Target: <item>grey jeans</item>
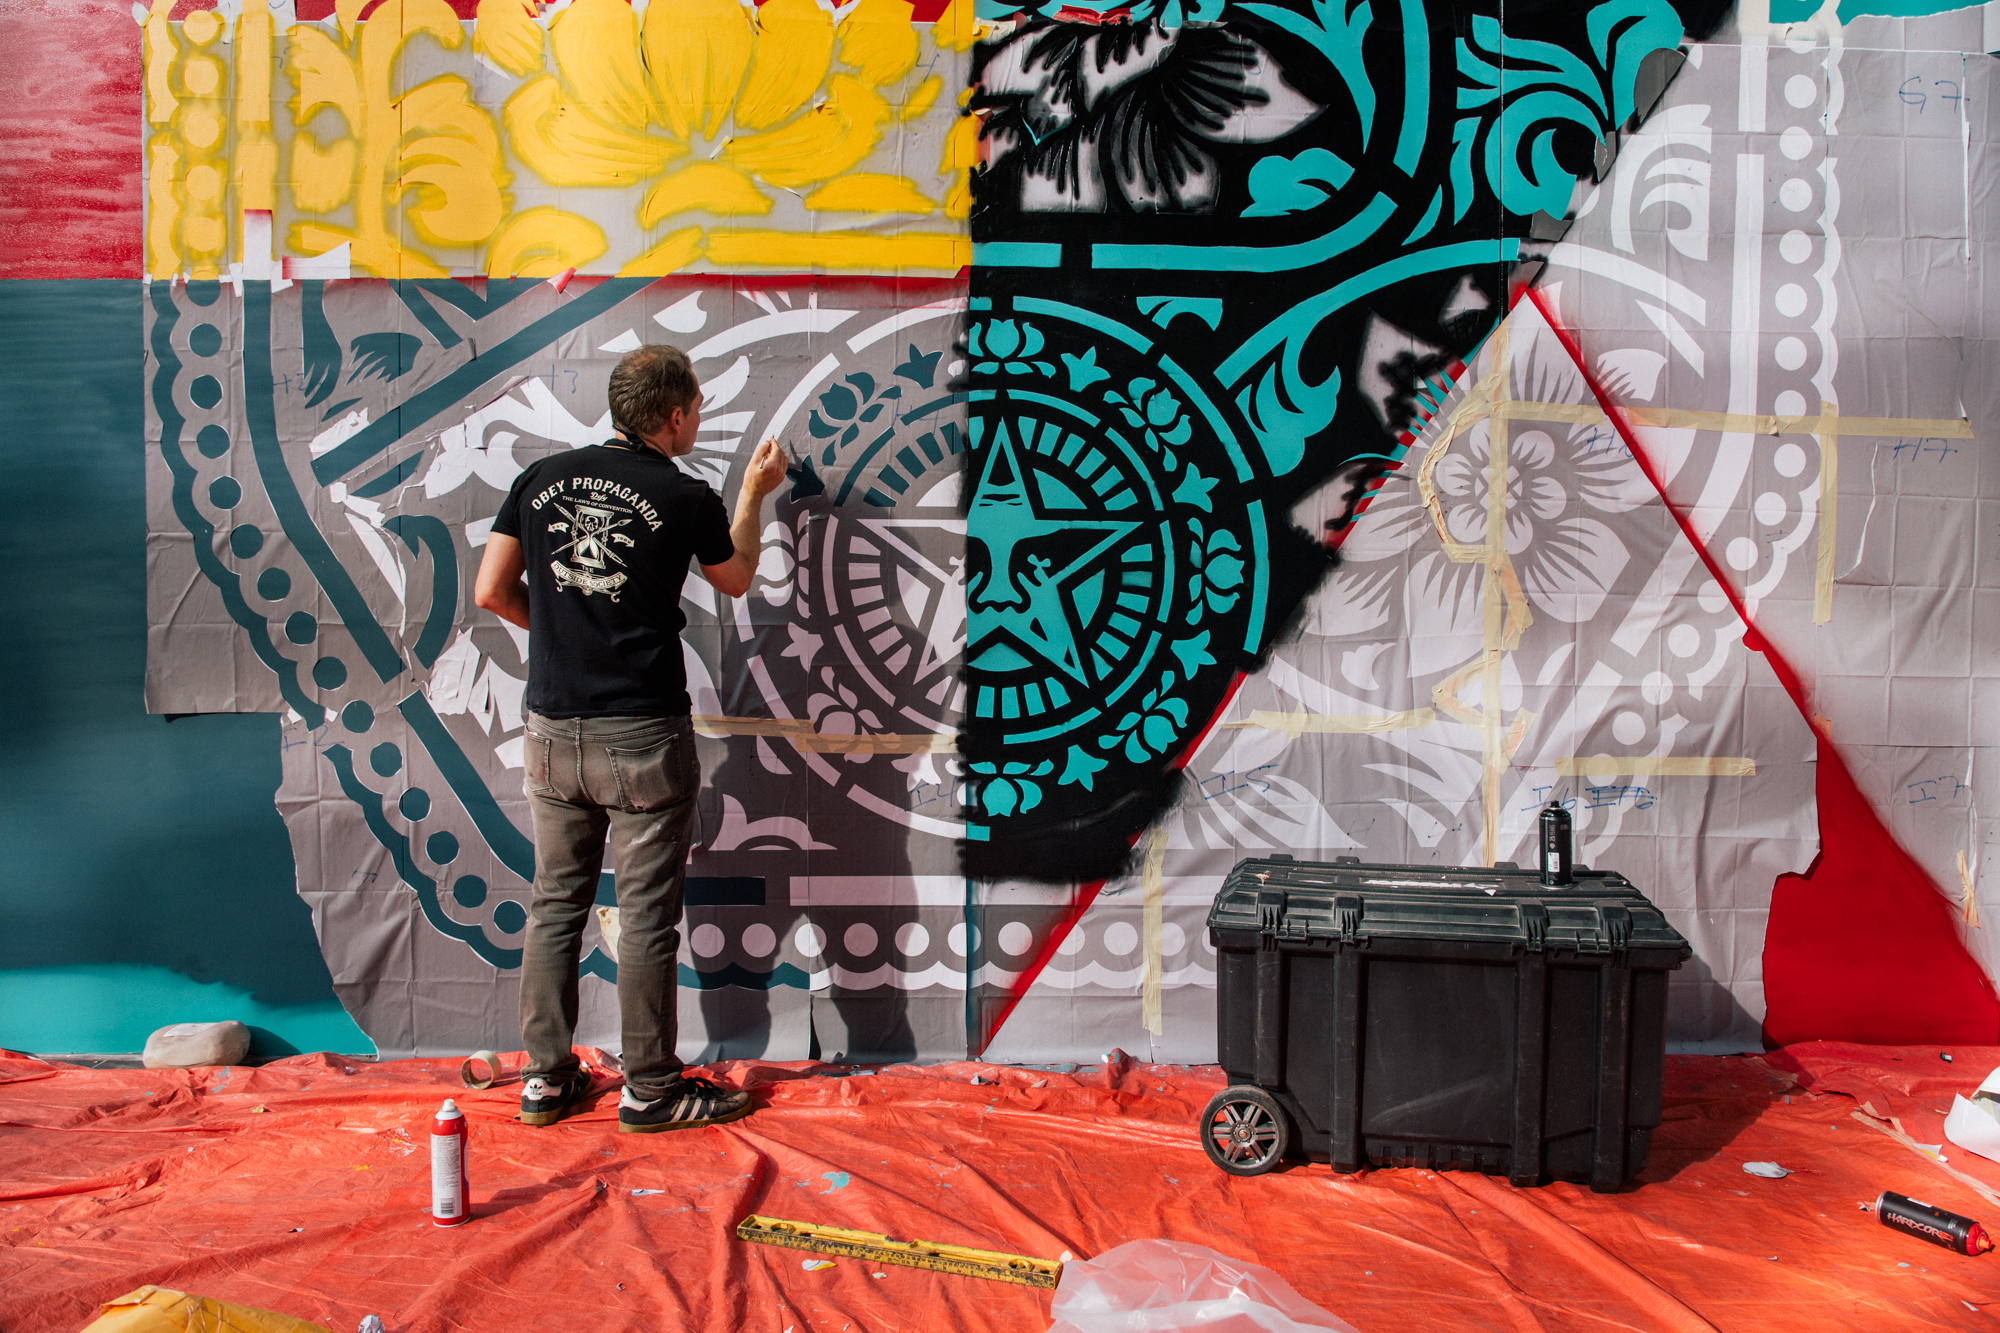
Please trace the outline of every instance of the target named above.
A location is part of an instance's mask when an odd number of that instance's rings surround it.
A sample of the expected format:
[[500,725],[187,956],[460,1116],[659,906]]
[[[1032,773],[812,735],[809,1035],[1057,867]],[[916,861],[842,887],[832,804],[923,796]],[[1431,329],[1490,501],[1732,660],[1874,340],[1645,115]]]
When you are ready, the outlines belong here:
[[524,788],[533,817],[536,871],[521,970],[520,1018],[528,1061],[524,1077],[568,1078],[579,1065],[571,1048],[578,1011],[578,970],[583,932],[594,906],[608,832],[615,871],[620,920],[618,984],[625,1083],[641,1098],[661,1097],[679,1081],[683,1066],[677,1054],[677,960],[689,838],[701,773],[689,718],[618,717],[551,719],[530,712],[524,744]]

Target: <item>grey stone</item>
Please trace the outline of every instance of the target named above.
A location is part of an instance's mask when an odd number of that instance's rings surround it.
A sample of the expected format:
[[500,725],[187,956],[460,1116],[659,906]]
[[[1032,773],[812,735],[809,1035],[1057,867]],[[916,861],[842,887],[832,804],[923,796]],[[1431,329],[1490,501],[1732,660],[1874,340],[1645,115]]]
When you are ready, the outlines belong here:
[[186,1068],[217,1065],[241,1064],[250,1046],[250,1032],[242,1022],[233,1021],[172,1024],[152,1032],[145,1045],[141,1060],[146,1068]]

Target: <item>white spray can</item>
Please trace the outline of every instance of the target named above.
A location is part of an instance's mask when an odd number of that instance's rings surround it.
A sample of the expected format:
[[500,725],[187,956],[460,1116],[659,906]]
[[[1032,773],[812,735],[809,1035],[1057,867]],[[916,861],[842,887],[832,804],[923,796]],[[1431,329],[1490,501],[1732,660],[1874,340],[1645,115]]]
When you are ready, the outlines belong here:
[[468,1139],[468,1121],[452,1100],[446,1099],[430,1126],[432,1200],[431,1211],[434,1224],[441,1226],[460,1225],[470,1220],[469,1186],[466,1167],[466,1150]]

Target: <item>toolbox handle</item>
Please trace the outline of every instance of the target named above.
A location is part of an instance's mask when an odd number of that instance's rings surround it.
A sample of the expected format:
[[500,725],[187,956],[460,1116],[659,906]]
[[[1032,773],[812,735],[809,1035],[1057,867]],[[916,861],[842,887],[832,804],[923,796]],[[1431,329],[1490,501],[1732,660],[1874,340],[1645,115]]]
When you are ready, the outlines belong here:
[[1525,900],[1518,903],[1519,918],[1525,941],[1526,951],[1534,955],[1545,951],[1548,920],[1547,908],[1543,903],[1533,900]]
[[1613,966],[1624,967],[1629,949],[1632,923],[1630,911],[1624,903],[1612,901],[1595,904],[1599,922],[1599,936],[1601,944],[1611,952]]
[[1264,948],[1272,947],[1274,937],[1283,932],[1287,902],[1287,893],[1283,890],[1260,888],[1257,897],[1259,913],[1259,927]]
[[1342,895],[1335,898],[1335,925],[1343,942],[1349,944],[1355,944],[1364,909],[1364,901],[1360,896]]

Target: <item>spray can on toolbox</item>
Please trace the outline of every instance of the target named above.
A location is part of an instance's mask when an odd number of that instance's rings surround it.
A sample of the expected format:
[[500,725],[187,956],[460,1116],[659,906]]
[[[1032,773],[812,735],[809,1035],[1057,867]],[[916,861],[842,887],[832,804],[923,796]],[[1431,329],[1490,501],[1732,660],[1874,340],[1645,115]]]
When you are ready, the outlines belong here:
[[1883,1191],[1873,1205],[1863,1204],[1863,1208],[1872,1210],[1883,1225],[1964,1255],[1977,1256],[1993,1249],[1995,1245],[1979,1222],[1894,1192]]
[[1558,802],[1551,802],[1540,814],[1540,871],[1542,884],[1546,886],[1569,885],[1572,881],[1572,820]]
[[435,1226],[459,1226],[471,1219],[467,1167],[468,1121],[452,1100],[447,1098],[430,1125],[432,1202],[431,1213]]

